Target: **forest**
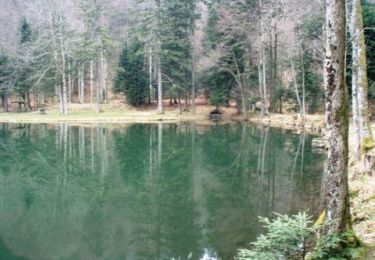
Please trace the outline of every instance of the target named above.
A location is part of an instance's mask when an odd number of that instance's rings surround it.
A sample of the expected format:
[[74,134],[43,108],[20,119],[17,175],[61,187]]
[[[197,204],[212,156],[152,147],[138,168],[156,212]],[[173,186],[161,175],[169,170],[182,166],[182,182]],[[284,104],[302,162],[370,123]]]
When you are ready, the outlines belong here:
[[[15,0],[0,0],[0,203],[0,239],[0,259],[256,259],[261,260],[302,259],[375,259],[375,139],[375,0]],[[108,243],[116,238],[125,245],[121,250]],[[79,235],[73,240],[69,239],[75,231],[65,225],[75,226]],[[19,228],[9,216],[14,213],[21,224]],[[41,225],[42,219],[48,224],[39,231],[32,225]],[[49,235],[56,245],[41,236],[53,230]],[[21,237],[28,233],[37,243]],[[37,249],[46,246],[44,253]]]

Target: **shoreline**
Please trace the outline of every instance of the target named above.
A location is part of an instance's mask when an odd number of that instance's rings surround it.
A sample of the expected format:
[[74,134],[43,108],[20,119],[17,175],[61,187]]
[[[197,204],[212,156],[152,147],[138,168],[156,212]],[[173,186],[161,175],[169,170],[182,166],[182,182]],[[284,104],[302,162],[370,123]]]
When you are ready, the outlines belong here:
[[159,114],[155,112],[105,112],[100,114],[89,112],[73,112],[68,115],[62,115],[54,111],[44,114],[40,114],[36,112],[22,113],[0,113],[0,123],[28,123],[35,124],[72,123],[76,124],[101,123],[125,124],[134,123],[158,123],[156,122],[171,123],[186,122],[193,121],[204,124],[211,123],[211,124],[233,122],[246,122],[265,125],[266,126],[291,130],[305,131],[311,133],[319,134],[324,127],[323,123],[324,119],[324,115],[306,115],[305,125],[302,125],[300,120],[293,114],[271,114],[265,117],[258,115],[253,115],[246,118],[240,115],[229,112],[223,113],[222,118],[218,121],[211,121],[208,113],[198,113],[194,115],[190,113],[184,113],[180,114],[177,112],[167,111],[163,114]]

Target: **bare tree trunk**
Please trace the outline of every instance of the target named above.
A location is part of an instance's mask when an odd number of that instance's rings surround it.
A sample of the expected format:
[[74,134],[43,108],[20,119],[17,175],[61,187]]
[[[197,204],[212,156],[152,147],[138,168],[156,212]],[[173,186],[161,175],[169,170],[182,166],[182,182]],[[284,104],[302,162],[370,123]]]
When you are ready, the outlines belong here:
[[152,92],[153,92],[152,90],[153,86],[152,73],[153,69],[152,62],[153,64],[152,51],[152,47],[150,47],[149,50],[149,100],[148,100],[150,105],[152,101],[152,95],[153,97]]
[[[196,64],[195,66],[196,58],[196,53],[195,44],[193,40],[193,42],[192,59],[192,94],[191,92],[192,100],[192,114],[195,115],[196,113],[196,70]],[[194,39],[194,33],[193,35],[193,39]]]
[[66,67],[65,56],[66,56],[63,41],[64,40],[60,39],[60,52],[62,64],[61,66],[62,86],[61,96],[62,106],[62,113],[66,115],[68,114],[67,99],[67,95],[66,76],[66,70],[65,72]]
[[351,228],[348,185],[348,140],[349,116],[348,95],[345,83],[345,70],[346,36],[345,0],[326,0],[326,56],[324,72],[326,99],[326,118],[328,142],[328,155],[326,172],[323,181],[323,202],[325,213],[325,225],[322,233],[327,234],[331,233],[335,234],[344,232]]
[[265,45],[264,34],[264,27],[263,22],[262,11],[263,7],[262,0],[259,0],[259,9],[261,14],[260,17],[260,23],[261,43],[261,51],[260,49],[261,54],[261,58],[260,62],[262,63],[262,76],[263,90],[263,94],[264,112],[267,116],[269,114],[268,103],[267,90],[266,71],[266,63],[265,50],[264,43]]
[[300,97],[298,84],[296,74],[294,63],[295,62],[291,61],[291,65],[293,77],[294,86],[296,95],[297,101],[298,104],[301,117],[303,118],[303,107],[302,102]]
[[101,48],[100,55],[100,86],[101,84],[100,91],[100,102],[103,102],[106,98],[106,67],[104,55],[103,51]]
[[68,62],[68,102],[71,103],[72,101],[72,83],[71,68],[71,62]]
[[94,88],[93,84],[94,86],[94,74],[93,76],[94,72],[93,69],[94,71],[93,61],[90,61],[90,103],[93,104],[93,98],[94,100],[93,94]]
[[84,104],[84,100],[85,94],[84,90],[85,86],[84,75],[84,63],[82,63],[80,71],[80,97],[79,102],[82,104]]
[[100,102],[101,84],[102,86],[101,82],[101,78],[100,67],[99,61],[97,65],[98,67],[97,72],[99,79],[99,83],[96,84],[96,109],[95,107],[96,113],[100,113]]
[[[262,100],[261,115],[263,118],[265,113],[264,106],[265,105],[264,102],[263,88],[262,85],[263,87],[262,81],[262,74],[261,63],[259,63],[258,68],[258,75],[259,89],[259,93]],[[261,55],[260,56],[261,58]]]
[[301,63],[302,81],[302,117],[303,122],[305,121],[306,109],[305,101],[306,97],[305,80],[306,82],[305,73],[305,66],[304,55],[302,47],[302,43],[300,43],[299,48],[300,49]]
[[62,85],[63,83],[61,96],[62,104],[62,114],[66,115],[68,114],[67,101],[67,89],[65,77],[65,72],[63,72],[62,77]]
[[370,126],[370,122],[368,108],[368,88],[367,65],[366,46],[365,42],[362,7],[360,0],[353,0],[352,3],[351,28],[352,40],[352,57],[353,79],[352,83],[353,95],[353,120],[356,125],[357,136],[356,141],[355,153],[358,159],[363,151],[369,146],[373,145],[374,142]]
[[103,101],[106,102],[107,102],[108,98],[107,84],[108,70],[108,64],[106,59],[103,53],[103,67],[104,71],[103,84]]
[[195,115],[196,113],[196,79],[195,64],[193,64],[192,73],[192,114]]
[[157,69],[158,87],[158,113],[161,114],[164,112],[163,107],[163,100],[162,83],[162,76],[161,63],[161,59],[160,54],[159,52],[157,59],[157,63],[158,68]]
[[80,67],[78,67],[77,72],[77,82],[78,98],[78,103],[82,102],[81,101],[81,95],[82,97],[81,89],[82,91],[81,84],[81,72]]

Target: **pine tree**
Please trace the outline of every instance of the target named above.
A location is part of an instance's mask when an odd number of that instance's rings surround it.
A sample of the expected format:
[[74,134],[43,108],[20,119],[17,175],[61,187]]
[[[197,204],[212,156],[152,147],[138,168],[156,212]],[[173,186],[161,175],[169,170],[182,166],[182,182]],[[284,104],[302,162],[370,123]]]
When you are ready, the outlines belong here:
[[185,105],[187,105],[187,97],[188,97],[192,80],[191,78],[192,72],[192,45],[191,38],[194,29],[196,16],[195,11],[195,0],[178,0],[174,1],[164,1],[161,8],[162,8],[161,30],[163,36],[161,48],[162,48],[162,62],[164,70],[164,73],[167,77],[170,86],[176,85],[185,90]]
[[119,70],[116,77],[114,86],[113,91],[119,93],[123,93],[126,95],[127,101],[130,105],[138,105],[142,104],[147,101],[148,95],[148,75],[145,69],[144,59],[143,54],[143,47],[141,43],[136,41],[127,46],[125,46],[119,60]]
[[32,32],[30,24],[28,23],[26,19],[23,19],[19,30],[20,32],[20,40],[19,38],[20,46],[19,53],[18,53],[17,80],[15,84],[15,90],[27,105],[28,109],[30,109],[31,103],[29,96],[29,92],[32,86],[32,80],[31,80],[34,70],[34,69],[30,61],[29,52],[29,46],[32,40]]

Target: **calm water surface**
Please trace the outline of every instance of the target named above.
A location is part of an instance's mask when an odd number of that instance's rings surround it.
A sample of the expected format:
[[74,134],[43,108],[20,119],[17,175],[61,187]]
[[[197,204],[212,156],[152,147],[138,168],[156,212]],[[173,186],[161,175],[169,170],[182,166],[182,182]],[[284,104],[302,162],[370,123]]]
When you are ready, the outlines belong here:
[[289,214],[308,209],[315,215],[319,202],[320,177],[323,170],[324,155],[314,153],[311,149],[311,137],[303,134],[297,135],[282,130],[241,124],[233,124],[213,126],[202,126],[191,124],[126,125],[115,127],[103,127],[99,125],[90,125],[78,127],[65,125],[32,125],[0,124],[0,259],[49,259],[111,259],[167,259],[233,259],[238,248],[245,247],[263,231],[257,216],[272,216],[273,212]]

